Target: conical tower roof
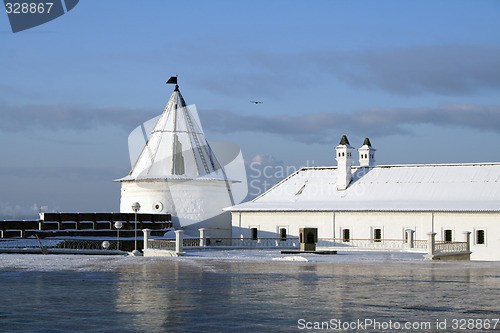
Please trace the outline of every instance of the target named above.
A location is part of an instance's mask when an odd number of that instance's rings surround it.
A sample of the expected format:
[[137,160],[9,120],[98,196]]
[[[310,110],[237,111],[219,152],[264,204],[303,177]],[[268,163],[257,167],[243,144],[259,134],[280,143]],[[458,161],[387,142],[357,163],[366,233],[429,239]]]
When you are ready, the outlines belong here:
[[195,179],[200,178],[226,180],[225,174],[215,157],[205,137],[194,105],[188,107],[176,84],[175,89],[141,153],[138,158],[128,176],[120,180],[147,179]]

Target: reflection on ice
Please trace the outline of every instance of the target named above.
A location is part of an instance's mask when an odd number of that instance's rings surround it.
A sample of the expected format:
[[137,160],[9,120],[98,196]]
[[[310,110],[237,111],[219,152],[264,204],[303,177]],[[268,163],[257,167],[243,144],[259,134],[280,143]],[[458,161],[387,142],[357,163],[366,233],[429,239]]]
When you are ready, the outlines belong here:
[[84,256],[0,255],[0,293],[0,312],[3,330],[45,331],[49,330],[72,331],[76,330],[114,332],[212,330],[281,331],[285,332],[296,329],[298,320],[302,318],[308,321],[328,321],[334,318],[344,321],[370,318],[403,322],[420,320],[434,323],[438,320],[457,318],[490,319],[499,318],[498,301],[500,294],[500,263],[470,262],[428,262],[413,254],[398,253],[352,252],[329,256],[309,254],[286,256],[275,250],[228,251],[192,251],[182,258],[170,257]]

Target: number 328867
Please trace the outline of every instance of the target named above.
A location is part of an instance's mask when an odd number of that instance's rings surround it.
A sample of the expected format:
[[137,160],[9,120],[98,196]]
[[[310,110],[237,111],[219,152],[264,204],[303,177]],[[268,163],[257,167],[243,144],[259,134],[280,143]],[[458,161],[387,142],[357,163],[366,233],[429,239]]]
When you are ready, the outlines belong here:
[[54,3],[47,2],[49,3],[19,3],[5,3],[6,10],[7,14],[29,14],[27,13],[34,14],[41,14],[45,13],[49,14],[52,7]]

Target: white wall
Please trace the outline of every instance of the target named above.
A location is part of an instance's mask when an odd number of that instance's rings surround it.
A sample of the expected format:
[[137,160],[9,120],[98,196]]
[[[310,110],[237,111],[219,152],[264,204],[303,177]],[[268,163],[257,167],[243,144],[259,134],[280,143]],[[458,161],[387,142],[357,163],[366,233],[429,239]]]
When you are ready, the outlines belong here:
[[120,212],[133,212],[131,207],[134,202],[139,202],[141,206],[140,213],[172,213],[172,221],[176,229],[183,228],[189,236],[198,236],[198,228],[207,228],[207,235],[214,237],[231,237],[231,218],[229,213],[223,212],[221,208],[232,206],[225,182],[221,181],[206,181],[197,179],[190,181],[166,180],[144,181],[137,182],[133,181],[122,182],[120,208]]
[[320,237],[329,238],[333,238],[333,215],[330,213],[314,213],[314,216],[307,212],[280,212],[276,213],[272,212],[246,212],[242,213],[233,213],[232,223],[233,227],[233,237],[238,238],[242,237],[247,238],[251,238],[250,228],[257,228],[259,231],[259,237],[279,237],[279,228],[287,228],[287,235],[291,236],[298,237],[299,233],[299,229],[306,226],[311,227],[316,227],[321,233]]
[[[500,260],[500,213],[435,213],[434,220],[434,232],[437,232],[436,240],[444,240],[444,229],[452,229],[453,241],[465,241],[464,231],[471,231],[471,260]],[[485,245],[476,244],[476,232],[480,229],[485,231]]]
[[[382,239],[404,239],[404,230],[409,229],[415,230],[415,240],[427,240],[428,232],[437,232],[436,241],[444,240],[444,229],[452,229],[454,241],[465,241],[464,231],[471,231],[471,260],[500,260],[500,213],[467,213],[393,212],[244,212],[232,212],[232,221],[233,237],[237,238],[241,237],[246,238],[251,237],[250,228],[258,228],[260,237],[279,237],[279,228],[287,228],[287,235],[297,237],[299,228],[308,227],[318,227],[318,238],[342,238],[342,229],[346,228],[350,229],[350,239],[373,239],[373,228],[382,228]],[[476,231],[480,229],[485,231],[485,245],[476,244]]]

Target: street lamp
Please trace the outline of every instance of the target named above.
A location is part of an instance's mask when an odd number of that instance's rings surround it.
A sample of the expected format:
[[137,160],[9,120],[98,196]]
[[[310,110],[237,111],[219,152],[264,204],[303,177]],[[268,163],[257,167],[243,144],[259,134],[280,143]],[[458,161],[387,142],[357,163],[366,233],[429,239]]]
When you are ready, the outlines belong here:
[[114,223],[114,226],[117,230],[117,250],[120,250],[119,241],[119,231],[122,227],[123,225],[121,221],[118,221]]
[[135,248],[133,252],[135,256],[139,254],[137,248],[137,213],[140,209],[141,207],[139,203],[137,202],[136,202],[132,204],[132,210],[134,211],[135,215]]

